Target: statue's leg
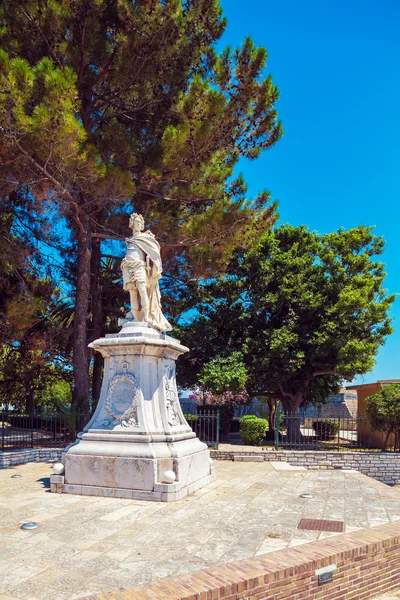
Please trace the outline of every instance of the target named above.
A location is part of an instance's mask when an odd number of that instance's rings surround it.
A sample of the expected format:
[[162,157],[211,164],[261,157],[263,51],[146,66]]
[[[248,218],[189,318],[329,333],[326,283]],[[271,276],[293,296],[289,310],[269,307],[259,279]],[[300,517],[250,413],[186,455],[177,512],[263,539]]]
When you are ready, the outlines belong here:
[[140,302],[142,311],[142,321],[146,322],[151,324],[151,320],[149,316],[149,301],[146,284],[145,282],[137,282],[137,287],[138,293],[140,297]]
[[134,317],[135,321],[139,322],[140,320],[140,310],[138,292],[135,285],[131,285],[133,286],[129,288],[131,311]]

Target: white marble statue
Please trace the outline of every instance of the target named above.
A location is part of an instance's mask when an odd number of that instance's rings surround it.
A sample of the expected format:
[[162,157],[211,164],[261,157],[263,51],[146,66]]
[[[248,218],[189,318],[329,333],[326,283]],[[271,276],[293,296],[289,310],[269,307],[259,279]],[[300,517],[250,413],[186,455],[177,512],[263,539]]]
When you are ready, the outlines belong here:
[[121,265],[123,276],[123,285],[125,290],[129,291],[131,307],[131,312],[127,316],[138,322],[146,322],[159,331],[170,331],[172,327],[163,315],[161,307],[161,297],[159,287],[159,281],[162,275],[162,264],[159,244],[152,233],[148,230],[144,232],[144,220],[142,215],[133,212],[130,218],[129,224],[132,229],[132,237],[126,238],[127,250]]
[[75,441],[64,450],[61,465],[57,465],[51,477],[51,492],[168,502],[177,501],[212,481],[214,474],[207,445],[199,440],[186,421],[179,400],[176,382],[176,359],[190,350],[173,337],[162,333],[171,329],[161,310],[159,283],[162,272],[160,246],[149,231],[144,232],[143,216],[133,213],[131,217],[132,236],[127,239],[127,251],[122,263],[124,289],[129,290],[132,310],[125,319],[121,319],[121,331],[92,341],[89,347],[101,353],[104,359],[104,372],[100,396],[95,412]]

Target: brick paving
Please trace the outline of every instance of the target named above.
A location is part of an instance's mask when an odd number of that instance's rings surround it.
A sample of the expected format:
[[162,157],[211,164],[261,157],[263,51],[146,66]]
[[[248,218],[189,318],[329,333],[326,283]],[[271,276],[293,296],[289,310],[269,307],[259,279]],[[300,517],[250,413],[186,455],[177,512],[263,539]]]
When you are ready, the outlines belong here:
[[[316,531],[299,531],[296,526],[301,518],[344,520],[346,533],[400,520],[400,492],[398,488],[391,488],[358,473],[331,471],[292,470],[269,462],[225,462],[216,462],[217,478],[215,482],[178,502],[169,504],[119,499],[51,494],[48,489],[51,464],[32,463],[0,471],[0,600],[71,600],[123,587],[127,588],[150,582],[169,575],[176,576],[233,561],[245,559],[327,538],[339,534]],[[38,521],[41,527],[31,532],[20,530],[21,522]],[[314,497],[310,501],[298,497],[303,493],[311,493]],[[10,479],[14,473],[21,473],[22,479]]]

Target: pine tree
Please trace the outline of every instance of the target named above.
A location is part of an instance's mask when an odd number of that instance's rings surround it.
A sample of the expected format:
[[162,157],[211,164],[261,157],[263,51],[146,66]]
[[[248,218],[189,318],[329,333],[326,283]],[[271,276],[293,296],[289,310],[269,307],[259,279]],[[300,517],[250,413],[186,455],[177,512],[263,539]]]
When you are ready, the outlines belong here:
[[76,402],[81,409],[87,409],[89,389],[87,330],[91,291],[95,290],[101,255],[98,240],[128,234],[126,214],[133,208],[142,213],[163,245],[165,269],[177,282],[222,270],[236,245],[244,246],[260,230],[273,223],[275,207],[265,191],[252,201],[247,198],[244,179],[232,176],[239,157],[255,158],[279,139],[282,130],[274,107],[279,94],[270,77],[262,77],[267,53],[247,39],[236,51],[228,48],[217,57],[214,48],[226,25],[217,0],[4,0],[0,8],[0,196],[4,197],[24,186],[45,205],[55,206],[70,229],[76,249],[77,262],[73,349]]

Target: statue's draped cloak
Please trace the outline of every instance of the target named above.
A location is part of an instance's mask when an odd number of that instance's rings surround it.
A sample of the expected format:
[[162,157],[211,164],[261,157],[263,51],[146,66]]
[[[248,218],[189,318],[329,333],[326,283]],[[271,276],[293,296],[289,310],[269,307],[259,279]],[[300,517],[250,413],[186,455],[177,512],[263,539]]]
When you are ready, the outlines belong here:
[[[164,316],[161,309],[161,296],[158,282],[162,275],[162,268],[161,251],[159,243],[149,231],[138,233],[126,239],[127,245],[133,243],[149,257],[151,271],[148,280],[149,308],[149,316],[151,319],[154,327],[161,331],[170,331],[172,328]],[[126,258],[127,262],[129,262],[129,258]]]

